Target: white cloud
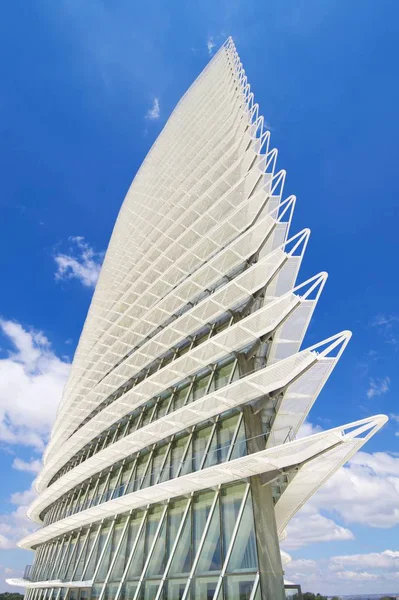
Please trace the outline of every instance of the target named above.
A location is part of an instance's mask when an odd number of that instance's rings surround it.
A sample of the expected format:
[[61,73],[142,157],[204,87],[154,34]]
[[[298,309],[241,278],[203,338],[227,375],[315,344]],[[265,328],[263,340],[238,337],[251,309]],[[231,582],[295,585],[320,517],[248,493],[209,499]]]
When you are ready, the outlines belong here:
[[[282,543],[285,550],[294,550],[314,542],[348,540],[354,539],[349,525],[356,524],[378,528],[390,528],[399,524],[399,458],[384,452],[373,453],[359,452],[331,478],[322,487],[290,522],[287,528],[287,539]],[[343,521],[344,525],[337,524],[336,519]]]
[[26,512],[28,506],[36,496],[36,492],[31,488],[22,492],[17,492],[11,496],[10,501],[12,504],[16,505],[16,509],[12,512],[7,514],[0,514],[0,549],[7,549],[14,548],[19,540],[38,528],[38,526],[28,519]]
[[346,555],[317,560],[303,559],[295,559],[286,565],[285,569],[287,578],[293,581],[301,583],[303,590],[319,591],[324,594],[356,594],[381,592],[391,592],[397,588],[398,571],[399,565],[398,551],[389,550],[377,553]]
[[9,444],[21,444],[42,451],[48,438],[55,416],[57,406],[70,369],[70,365],[57,357],[52,350],[49,342],[42,332],[24,329],[21,324],[12,321],[0,320],[0,332],[7,344],[13,347],[6,358],[0,359],[0,440]]
[[311,543],[350,540],[354,539],[352,532],[347,528],[339,525],[331,519],[320,514],[315,506],[308,504],[301,511],[298,515],[292,519],[287,528],[287,538],[283,544],[284,550],[295,550]]
[[323,431],[322,427],[318,425],[315,425],[309,422],[310,421],[305,421],[300,428],[296,436],[296,439],[298,439],[310,436],[320,432]]
[[153,101],[152,107],[149,108],[145,116],[146,119],[151,120],[155,120],[159,119],[160,115],[160,105],[159,98],[155,97]]
[[376,396],[381,396],[389,391],[390,382],[390,378],[387,376],[382,379],[378,379],[370,378],[369,383],[369,388],[366,393],[368,398],[370,399]]
[[19,458],[15,458],[11,467],[17,470],[32,473],[39,473],[42,467],[41,461],[37,459],[32,459],[29,461],[25,461]]
[[71,244],[68,254],[60,253],[53,257],[57,265],[57,269],[55,276],[55,280],[77,279],[86,287],[94,287],[97,281],[100,272],[104,254],[103,252],[97,252],[80,236],[69,237]]
[[214,38],[211,36],[210,36],[207,41],[207,46],[208,54],[211,55],[212,55],[216,44],[215,43]]

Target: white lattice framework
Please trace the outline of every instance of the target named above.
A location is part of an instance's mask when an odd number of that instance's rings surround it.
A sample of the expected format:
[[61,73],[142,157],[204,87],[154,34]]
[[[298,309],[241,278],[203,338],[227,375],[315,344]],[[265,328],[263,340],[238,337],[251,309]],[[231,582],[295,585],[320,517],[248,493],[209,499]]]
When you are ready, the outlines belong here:
[[[321,273],[298,285],[297,276],[309,237],[308,229],[289,237],[295,197],[283,198],[285,172],[276,170],[277,150],[270,147],[270,135],[260,114],[233,43],[229,38],[179,102],[134,179],[120,210],[75,356],[42,469],[35,483],[38,494],[27,514],[42,527],[21,540],[20,547],[37,550],[33,576],[9,582],[27,587],[29,600],[75,598],[73,589],[95,589],[105,556],[114,555],[101,582],[100,600],[110,597],[122,600],[129,584],[137,600],[150,583],[155,586],[148,598],[172,598],[170,573],[185,521],[197,495],[212,489],[215,496],[204,526],[204,533],[178,596],[195,598],[200,557],[212,517],[223,490],[242,482],[241,507],[214,584],[214,600],[232,598],[230,559],[236,550],[254,476],[275,482],[275,517],[278,535],[283,538],[286,525],[309,497],[385,423],[383,414],[297,440],[295,436],[348,343],[351,334],[345,331],[303,350],[302,341],[328,275]],[[159,506],[160,518],[144,564],[134,583],[129,583],[129,573],[141,532],[140,528],[125,567],[116,583],[112,574],[134,515],[143,513],[143,524]],[[187,503],[169,559],[155,584],[149,576],[152,558],[171,507],[182,499]],[[250,600],[261,599],[261,563],[244,579]],[[79,567],[96,527],[93,549],[108,526],[95,569],[89,563],[97,549],[88,551],[86,567]],[[218,459],[212,455],[218,430],[225,423],[233,423],[225,446],[217,446]],[[200,456],[194,453],[194,442],[208,426],[210,434]],[[247,409],[258,419],[260,433],[248,435]],[[171,457],[180,442],[183,449],[175,469]],[[116,528],[122,522],[119,542],[112,546]],[[169,476],[162,475],[170,459]],[[184,402],[176,403],[184,391]]]

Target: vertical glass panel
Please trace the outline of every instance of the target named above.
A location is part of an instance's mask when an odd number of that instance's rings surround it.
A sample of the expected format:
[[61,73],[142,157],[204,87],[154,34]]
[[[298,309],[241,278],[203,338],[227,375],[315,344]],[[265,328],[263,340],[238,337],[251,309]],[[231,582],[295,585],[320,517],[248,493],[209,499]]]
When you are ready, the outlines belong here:
[[178,470],[183,457],[184,451],[188,441],[187,437],[183,437],[173,442],[172,447],[171,460],[170,479],[174,478],[178,474]]
[[231,362],[215,370],[214,379],[213,383],[215,387],[215,389],[219,389],[224,386],[228,384],[230,377],[233,368],[234,362]]
[[116,549],[120,540],[123,529],[126,519],[125,517],[123,520],[116,523],[113,529],[111,537],[111,541],[109,541],[106,548],[98,571],[96,577],[96,581],[104,581],[110,567],[113,556],[115,555]]
[[225,580],[225,594],[226,600],[250,600],[255,578],[255,574],[250,575],[228,576]]
[[144,489],[150,485],[152,469],[152,460],[154,452],[150,451],[147,455],[147,460],[145,463],[144,471],[144,475],[140,483],[139,482],[140,488],[140,489]]
[[164,459],[167,446],[165,445],[155,450],[153,459],[152,463],[151,480],[150,485],[155,485],[160,475],[160,472]]
[[156,413],[154,417],[155,419],[159,419],[163,417],[166,413],[170,401],[170,397],[168,396],[169,397],[159,399],[157,405]]
[[[185,574],[189,574],[192,563],[192,528],[191,517],[192,507],[186,518],[174,555],[169,571],[169,575],[173,576]],[[177,535],[178,529],[185,507],[186,501],[182,500],[173,505],[168,518],[168,555],[171,550]],[[168,597],[169,599],[169,590]]]
[[212,437],[210,445],[207,448],[205,460],[202,468],[206,468],[217,464],[218,450],[218,444],[217,427],[212,427]]
[[135,594],[138,584],[137,582],[127,582],[127,583],[123,585],[122,592],[121,590],[120,600],[133,600],[135,595]]
[[[212,516],[210,525],[207,532],[200,556],[196,571],[196,575],[220,570],[222,566],[221,548],[220,529],[219,500],[218,500]],[[196,535],[200,532],[196,531]]]
[[146,581],[143,586],[142,594],[142,598],[145,600],[154,600],[155,597],[160,583],[160,580],[155,580],[151,581]]
[[214,594],[216,590],[217,582],[217,577],[203,577],[194,579],[194,598],[204,600],[213,600]]
[[149,456],[148,452],[147,454],[141,456],[138,460],[138,461],[135,473],[135,477],[133,485],[133,491],[139,490],[142,482]]
[[225,557],[231,542],[232,536],[237,520],[245,490],[246,485],[242,483],[239,484],[222,488],[221,495],[222,523],[222,531],[223,553],[224,557]]
[[211,507],[215,497],[215,492],[206,492],[198,494],[194,499],[193,510],[193,542],[195,555],[198,551],[201,539]]
[[80,591],[79,596],[79,600],[89,600],[91,596],[91,592],[90,588],[81,588]]
[[167,558],[165,553],[166,543],[166,532],[167,528],[166,526],[167,520],[165,516],[156,544],[149,564],[145,576],[148,577],[152,577],[162,575],[165,567],[166,559]]
[[[130,526],[131,531],[132,534],[129,541],[130,551],[136,545],[131,561],[130,562],[126,578],[127,583],[135,579],[138,579],[142,571],[144,563],[144,550],[146,527],[142,527],[139,537],[136,544],[136,540],[137,534],[140,530],[140,526],[143,518],[143,513],[142,513],[135,517]],[[134,531],[136,531],[136,536],[133,536]]]
[[213,426],[210,426],[195,432],[194,437],[193,467],[193,470],[196,471],[200,469],[209,438],[212,432]]
[[228,566],[228,572],[248,570],[257,570],[257,554],[252,502],[251,493],[249,493],[238,531],[237,536]]
[[78,557],[78,561],[76,570],[74,576],[73,575],[74,580],[79,581],[82,579],[83,570],[86,564],[89,554],[89,552],[92,547],[94,543],[95,537],[98,530],[98,527],[92,530],[89,535],[88,538],[84,544],[84,548],[80,558]]
[[104,600],[114,600],[115,597],[119,586],[119,583],[112,583],[114,584],[109,584],[105,586],[104,597],[103,595]]
[[173,407],[173,411],[177,410],[183,406],[185,402],[189,390],[189,386],[184,386],[176,391],[173,396]]
[[94,572],[97,565],[100,559],[101,553],[105,545],[110,526],[108,523],[107,525],[103,525],[99,536],[95,544],[93,551],[89,560],[88,566],[84,575],[84,580],[89,580],[93,578]]
[[187,580],[185,579],[173,579],[167,581],[165,588],[165,600],[180,600],[182,599]]
[[91,600],[98,600],[99,597],[102,589],[102,585],[95,585],[97,586],[93,586],[91,590]]
[[193,470],[193,436],[191,436],[191,439],[188,446],[187,450],[185,450],[184,460],[182,466],[180,470],[179,476],[181,476],[192,472]]
[[244,456],[247,454],[247,445],[245,434],[244,420],[243,419],[240,425],[230,457],[230,461]]
[[228,454],[230,450],[230,445],[235,432],[237,427],[238,419],[238,415],[236,415],[231,417],[220,422],[217,428],[218,438],[218,462],[220,463],[224,462],[227,458]]
[[77,563],[78,558],[83,547],[85,537],[86,536],[81,534],[78,542],[76,545],[66,573],[65,578],[68,581],[72,580],[71,579]]
[[191,394],[190,394],[192,398],[192,401],[195,401],[202,397],[206,392],[209,380],[212,375],[213,374],[208,374],[203,376],[196,378],[193,385]]
[[[110,574],[109,579],[110,582],[120,581],[123,574],[124,568],[127,558],[127,552],[129,536],[129,531],[131,528],[131,522],[124,534],[122,541],[115,559],[115,561]],[[114,556],[116,551],[116,547],[111,556],[111,561]]]

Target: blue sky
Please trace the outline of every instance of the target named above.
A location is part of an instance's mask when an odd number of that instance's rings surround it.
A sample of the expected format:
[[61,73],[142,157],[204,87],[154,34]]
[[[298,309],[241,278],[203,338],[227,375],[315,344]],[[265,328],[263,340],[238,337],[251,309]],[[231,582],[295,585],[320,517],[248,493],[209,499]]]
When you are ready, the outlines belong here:
[[380,412],[393,415],[389,423],[293,522],[285,547],[294,560],[287,568],[287,578],[301,581],[306,589],[330,593],[365,591],[399,592],[399,423],[398,388],[399,325],[398,286],[398,124],[399,84],[397,75],[399,4],[394,0],[288,0],[282,1],[212,0],[136,3],[126,0],[67,0],[18,3],[9,1],[2,4],[0,82],[0,159],[2,167],[0,270],[2,281],[0,301],[0,464],[2,475],[0,498],[0,578],[18,573],[32,555],[15,548],[15,541],[30,527],[24,516],[25,505],[32,496],[31,485],[91,297],[94,282],[123,197],[137,169],[177,101],[225,38],[232,34],[260,108],[270,126],[273,144],[279,148],[279,167],[288,171],[285,193],[299,197],[291,232],[310,226],[312,234],[300,276],[300,281],[324,269],[330,276],[306,339],[310,345],[346,328],[353,330],[353,339],[311,413],[309,429],[330,427]]

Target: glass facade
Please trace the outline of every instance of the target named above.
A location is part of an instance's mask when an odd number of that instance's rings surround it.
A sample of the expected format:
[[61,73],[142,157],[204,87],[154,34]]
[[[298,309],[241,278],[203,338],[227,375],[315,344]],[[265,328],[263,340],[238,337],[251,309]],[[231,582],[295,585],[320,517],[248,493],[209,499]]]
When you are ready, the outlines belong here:
[[249,600],[256,597],[258,557],[253,516],[250,483],[240,482],[233,485],[221,486],[216,490],[209,490],[163,504],[159,504],[102,522],[55,540],[36,549],[36,560],[30,574],[31,582],[51,581],[55,573],[67,583],[64,588],[31,589],[28,593],[28,599],[57,598],[79,598],[137,599],[216,598]]

